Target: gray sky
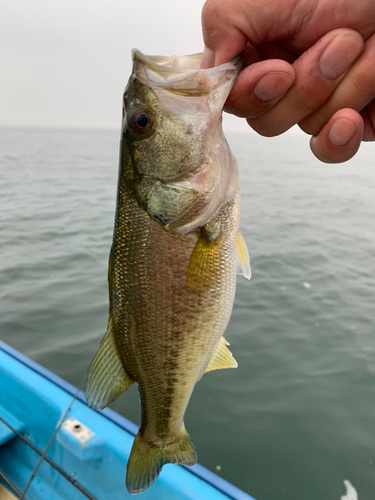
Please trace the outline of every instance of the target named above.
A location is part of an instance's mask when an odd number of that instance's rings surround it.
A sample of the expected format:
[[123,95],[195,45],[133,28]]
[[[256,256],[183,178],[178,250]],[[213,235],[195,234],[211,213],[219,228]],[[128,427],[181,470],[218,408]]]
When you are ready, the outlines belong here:
[[[178,55],[200,52],[203,46],[200,17],[204,0],[3,0],[0,19],[0,125],[8,125],[119,128],[120,124],[122,95],[131,71],[131,48],[136,47],[147,54]],[[231,116],[225,120],[227,130],[248,130],[245,121]]]

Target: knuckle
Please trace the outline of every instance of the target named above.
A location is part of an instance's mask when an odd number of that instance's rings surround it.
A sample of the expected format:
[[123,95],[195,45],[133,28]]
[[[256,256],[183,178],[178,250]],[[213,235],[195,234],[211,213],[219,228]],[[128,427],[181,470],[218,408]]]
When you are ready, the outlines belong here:
[[206,0],[203,6],[201,15],[203,36],[205,44],[212,48],[220,43],[223,36],[222,30],[224,26],[224,32],[225,30],[225,17],[223,13],[226,9],[223,1],[219,6],[217,0]]
[[316,85],[311,84],[312,79],[309,79],[309,83],[305,85],[295,86],[295,92],[294,97],[296,104],[295,103],[296,108],[303,110],[305,115],[308,115],[312,113],[326,101],[327,97],[329,97],[331,90],[325,89],[322,85],[319,91]]
[[202,10],[201,16],[203,24],[206,24],[210,20],[213,13],[212,2],[211,0],[207,0],[204,4]]
[[203,6],[201,16],[203,25],[210,26],[212,27],[216,25],[221,23],[222,20],[224,23],[227,18],[225,14],[227,10],[226,2],[224,1],[219,2],[216,0],[206,0]]
[[270,120],[264,119],[261,117],[256,117],[254,118],[246,118],[247,122],[252,129],[260,135],[264,137],[274,137],[279,135],[286,131],[289,127],[285,128],[274,122]]
[[316,136],[328,122],[328,119],[322,111],[318,109],[313,113],[309,115],[298,123],[298,125],[302,131],[309,135]]

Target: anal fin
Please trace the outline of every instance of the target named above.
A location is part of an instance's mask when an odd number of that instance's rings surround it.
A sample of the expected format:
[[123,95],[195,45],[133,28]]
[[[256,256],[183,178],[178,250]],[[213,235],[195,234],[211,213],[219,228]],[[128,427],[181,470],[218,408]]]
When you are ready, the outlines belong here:
[[111,314],[110,316],[107,331],[102,341],[99,349],[91,362],[88,373],[85,394],[86,400],[89,405],[95,408],[102,409],[119,397],[124,392],[134,383],[125,370],[121,361],[113,336],[113,324]]
[[222,336],[217,348],[214,354],[205,371],[205,373],[218,369],[235,368],[239,365],[228,348],[229,343]]
[[251,277],[250,256],[244,239],[242,234],[240,230],[239,230],[237,238],[237,245],[236,249],[237,253],[237,261],[236,265],[237,269],[237,274],[242,275],[248,279],[252,278]]

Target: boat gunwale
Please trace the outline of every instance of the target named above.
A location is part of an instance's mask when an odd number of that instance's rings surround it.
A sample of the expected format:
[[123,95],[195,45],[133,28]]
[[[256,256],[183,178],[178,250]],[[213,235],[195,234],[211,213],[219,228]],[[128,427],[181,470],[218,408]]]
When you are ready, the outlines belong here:
[[[103,416],[133,436],[137,434],[139,427],[131,421],[109,408],[99,410],[89,407],[85,399],[83,391],[78,391],[77,387],[63,379],[59,376],[31,359],[16,349],[1,340],[0,341],[0,349],[57,386],[72,396],[74,396],[86,406]],[[228,497],[233,500],[255,500],[253,497],[208,469],[198,463],[192,466],[178,465],[191,473]]]

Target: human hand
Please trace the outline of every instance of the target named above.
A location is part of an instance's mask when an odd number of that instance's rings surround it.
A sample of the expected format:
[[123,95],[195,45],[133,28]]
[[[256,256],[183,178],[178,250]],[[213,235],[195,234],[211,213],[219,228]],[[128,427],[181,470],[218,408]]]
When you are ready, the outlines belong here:
[[315,155],[323,161],[332,162],[346,161],[355,154],[362,140],[374,140],[375,110],[374,100],[375,94],[375,3],[371,0],[359,0],[353,11],[351,2],[335,0],[286,0],[282,3],[277,0],[271,0],[266,4],[261,0],[208,0],[202,11],[203,34],[206,45],[202,66],[207,67],[228,61],[244,50],[244,68],[240,74],[226,104],[226,111],[245,117],[252,128],[262,135],[273,136],[282,133],[297,123],[306,132],[314,136],[311,141],[311,147]]

